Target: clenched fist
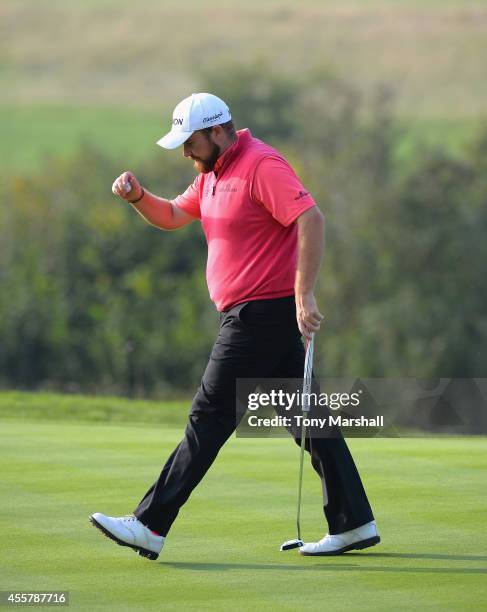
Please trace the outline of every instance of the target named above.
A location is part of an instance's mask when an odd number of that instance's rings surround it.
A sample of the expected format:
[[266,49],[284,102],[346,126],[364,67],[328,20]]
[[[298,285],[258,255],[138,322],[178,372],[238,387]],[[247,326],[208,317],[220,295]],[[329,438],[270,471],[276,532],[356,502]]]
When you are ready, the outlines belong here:
[[143,189],[134,174],[129,171],[125,171],[115,180],[112,186],[112,191],[114,194],[127,201],[137,201],[143,194]]

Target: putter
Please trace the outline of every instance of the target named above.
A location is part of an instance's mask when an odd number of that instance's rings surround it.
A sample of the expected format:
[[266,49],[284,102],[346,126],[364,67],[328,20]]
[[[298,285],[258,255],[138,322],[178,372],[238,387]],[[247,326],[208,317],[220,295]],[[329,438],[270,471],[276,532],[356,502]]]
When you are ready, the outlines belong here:
[[[283,543],[280,548],[280,551],[284,551],[302,547],[305,544],[301,538],[301,527],[300,523],[301,501],[304,452],[305,448],[306,430],[306,426],[303,418],[301,430],[300,463],[298,485],[297,518],[297,539],[290,540]],[[307,414],[310,410],[309,397],[311,390],[313,360],[314,340],[314,332],[311,332],[310,338],[307,340],[304,370],[303,387],[303,393],[302,412]]]

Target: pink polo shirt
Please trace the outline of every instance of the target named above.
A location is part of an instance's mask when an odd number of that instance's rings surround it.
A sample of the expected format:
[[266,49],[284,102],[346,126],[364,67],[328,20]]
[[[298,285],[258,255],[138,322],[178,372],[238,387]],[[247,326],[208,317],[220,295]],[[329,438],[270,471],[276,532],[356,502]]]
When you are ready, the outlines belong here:
[[210,296],[219,311],[224,311],[239,303],[252,300],[276,298],[293,295],[297,255],[297,226],[294,222],[298,216],[315,205],[313,198],[306,190],[288,163],[275,149],[252,136],[248,129],[238,131],[238,139],[218,160],[214,171],[206,174],[200,173],[184,193],[173,200],[174,204],[187,213],[200,219],[208,246],[208,255],[206,275]]

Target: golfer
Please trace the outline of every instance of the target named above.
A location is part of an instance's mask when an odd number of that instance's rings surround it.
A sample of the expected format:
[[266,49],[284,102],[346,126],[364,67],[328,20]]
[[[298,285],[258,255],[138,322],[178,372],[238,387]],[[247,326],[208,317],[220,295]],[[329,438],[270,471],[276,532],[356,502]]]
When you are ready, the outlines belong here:
[[[148,223],[165,230],[174,230],[200,220],[207,242],[208,252],[206,275],[210,296],[220,314],[220,330],[193,402],[183,439],[170,455],[157,479],[144,495],[132,515],[118,518],[96,513],[90,517],[92,524],[117,543],[134,549],[149,559],[157,559],[169,531],[181,508],[212,464],[222,446],[236,428],[236,378],[302,378],[305,353],[301,338],[319,330],[322,318],[313,293],[323,254],[324,217],[311,196],[282,155],[275,149],[254,137],[248,129],[236,131],[227,105],[215,95],[200,92],[182,100],[174,110],[171,131],[156,143],[168,150],[183,146],[184,157],[192,159],[199,174],[183,194],[171,200],[156,196],[143,187],[132,172],[124,172],[113,183],[112,192],[130,203]],[[319,542],[306,544],[298,550],[305,555],[335,555],[353,549],[365,548],[379,542],[375,521],[358,472],[344,439],[340,436],[305,442],[312,464],[322,481],[324,493],[324,511],[328,524],[328,534]]]

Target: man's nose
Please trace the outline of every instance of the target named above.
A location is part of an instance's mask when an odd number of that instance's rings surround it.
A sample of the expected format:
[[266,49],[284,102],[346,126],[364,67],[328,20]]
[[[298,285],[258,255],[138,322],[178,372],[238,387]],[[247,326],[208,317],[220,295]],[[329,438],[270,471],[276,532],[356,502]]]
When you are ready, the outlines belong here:
[[185,158],[190,157],[191,157],[192,151],[191,153],[191,149],[188,145],[184,144],[183,147],[183,154]]

